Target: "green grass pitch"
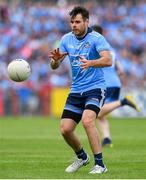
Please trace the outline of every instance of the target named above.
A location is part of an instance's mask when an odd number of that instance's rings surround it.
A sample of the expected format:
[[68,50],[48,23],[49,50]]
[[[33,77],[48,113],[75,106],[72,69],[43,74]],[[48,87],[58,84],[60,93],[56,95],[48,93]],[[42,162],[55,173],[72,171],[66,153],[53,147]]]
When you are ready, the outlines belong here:
[[4,118],[0,117],[0,179],[146,179],[146,119],[135,119],[137,118],[129,119],[117,119],[111,118],[110,121],[112,135],[114,147],[112,148],[103,148],[104,161],[109,171],[105,174],[99,175],[89,175],[88,172],[92,168],[93,164],[93,159],[92,155],[86,136],[85,132],[81,124],[80,124],[76,130],[79,135],[83,145],[89,154],[91,158],[90,164],[82,168],[77,172],[73,174],[68,174],[64,172],[65,169],[74,157],[72,150],[66,145],[63,139],[60,134],[59,127],[59,120],[51,118],[37,117],[24,117],[10,118],[12,117]]

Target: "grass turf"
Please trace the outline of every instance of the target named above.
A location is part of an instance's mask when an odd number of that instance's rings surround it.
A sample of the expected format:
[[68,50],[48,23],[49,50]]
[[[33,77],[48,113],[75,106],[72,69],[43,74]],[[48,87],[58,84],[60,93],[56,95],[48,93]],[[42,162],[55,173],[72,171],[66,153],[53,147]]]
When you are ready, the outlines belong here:
[[80,138],[83,143],[83,145],[88,152],[91,158],[90,164],[82,168],[77,172],[73,174],[68,174],[64,172],[65,167],[70,163],[74,155],[72,151],[65,143],[59,132],[59,120],[55,119],[51,119],[42,117],[26,117],[28,118],[20,117],[15,118],[9,117],[11,118],[1,118],[0,121],[0,179],[70,179],[138,179],[145,179],[146,177],[146,119],[110,119],[111,130],[114,147],[112,148],[104,148],[103,151],[104,157],[104,161],[109,171],[105,174],[99,175],[89,175],[88,172],[92,168],[93,164],[93,159],[91,151],[87,142],[86,136],[81,124],[78,127],[76,131],[80,136]]

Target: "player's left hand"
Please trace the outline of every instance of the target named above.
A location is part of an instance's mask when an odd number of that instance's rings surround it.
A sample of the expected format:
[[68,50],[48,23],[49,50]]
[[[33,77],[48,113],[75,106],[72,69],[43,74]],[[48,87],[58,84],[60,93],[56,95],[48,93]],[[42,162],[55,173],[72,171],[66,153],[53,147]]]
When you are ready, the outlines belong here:
[[85,70],[90,67],[91,67],[91,61],[90,61],[86,59],[82,56],[80,56],[80,60],[81,64],[80,67],[84,70]]

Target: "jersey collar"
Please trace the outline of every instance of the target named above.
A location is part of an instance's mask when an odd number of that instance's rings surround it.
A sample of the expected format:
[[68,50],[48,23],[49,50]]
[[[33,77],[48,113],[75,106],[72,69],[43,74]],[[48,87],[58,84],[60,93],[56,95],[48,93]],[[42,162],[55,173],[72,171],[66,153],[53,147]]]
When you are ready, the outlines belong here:
[[92,29],[88,27],[87,33],[82,37],[75,37],[79,40],[81,40],[85,38],[87,34],[91,33],[92,31]]

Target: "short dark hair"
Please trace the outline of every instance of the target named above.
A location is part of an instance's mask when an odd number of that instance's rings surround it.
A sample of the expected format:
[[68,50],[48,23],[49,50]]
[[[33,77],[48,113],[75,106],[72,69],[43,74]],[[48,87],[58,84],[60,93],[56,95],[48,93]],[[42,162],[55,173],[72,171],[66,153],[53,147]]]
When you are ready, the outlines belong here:
[[93,30],[101,34],[103,34],[103,28],[102,27],[98,25],[95,25],[91,27]]
[[84,20],[87,19],[89,19],[89,11],[83,7],[81,6],[77,6],[75,7],[71,10],[69,14],[71,17],[72,18],[74,18],[77,14],[81,14]]

